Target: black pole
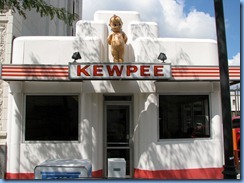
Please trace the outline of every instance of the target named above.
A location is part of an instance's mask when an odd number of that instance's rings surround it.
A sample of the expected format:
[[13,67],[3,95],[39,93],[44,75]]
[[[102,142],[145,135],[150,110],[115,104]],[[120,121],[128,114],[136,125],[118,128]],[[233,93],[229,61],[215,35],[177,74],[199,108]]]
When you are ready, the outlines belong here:
[[215,13],[216,27],[217,35],[218,49],[219,59],[220,81],[221,92],[222,114],[223,125],[224,141],[224,149],[225,163],[223,172],[222,172],[224,176],[224,179],[236,179],[237,177],[237,173],[234,162],[233,147],[232,130],[231,111],[230,96],[229,73],[228,65],[227,52],[226,44],[225,27],[224,15],[223,8],[223,4],[222,0],[214,0]]

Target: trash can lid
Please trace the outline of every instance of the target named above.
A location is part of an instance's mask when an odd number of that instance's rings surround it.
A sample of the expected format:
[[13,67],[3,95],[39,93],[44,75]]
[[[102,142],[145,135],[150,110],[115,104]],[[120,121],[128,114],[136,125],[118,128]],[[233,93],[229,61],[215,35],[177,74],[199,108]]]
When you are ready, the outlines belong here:
[[108,158],[108,161],[119,162],[125,162],[125,159],[123,158]]
[[91,165],[91,164],[90,160],[86,159],[51,159],[47,160],[37,166],[67,166],[65,167],[69,166],[73,166],[71,167],[78,166],[87,166]]

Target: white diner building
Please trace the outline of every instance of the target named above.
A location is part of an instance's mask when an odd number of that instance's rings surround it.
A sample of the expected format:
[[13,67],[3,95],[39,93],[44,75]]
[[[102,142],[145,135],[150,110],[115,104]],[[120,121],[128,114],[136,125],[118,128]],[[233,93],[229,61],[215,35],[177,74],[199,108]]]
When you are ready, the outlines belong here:
[[[131,11],[96,11],[93,21],[79,20],[76,25],[76,36],[59,36],[19,37],[14,40],[12,63],[1,65],[1,79],[8,82],[9,86],[7,125],[7,160],[6,179],[34,179],[34,167],[49,159],[89,159],[92,164],[92,178],[107,178],[107,158],[126,158],[126,176],[135,179],[223,179],[222,175],[224,160],[223,138],[217,42],[213,40],[201,39],[158,38],[158,25],[153,22],[142,22],[138,13]],[[113,63],[107,38],[110,32],[108,24],[110,17],[115,14],[123,19],[123,31],[127,34],[128,40],[126,47],[124,63]],[[230,81],[240,81],[240,67],[229,67]],[[79,52],[82,58],[75,61],[71,58],[74,52]],[[157,58],[160,53],[166,54],[167,58],[164,63]]]

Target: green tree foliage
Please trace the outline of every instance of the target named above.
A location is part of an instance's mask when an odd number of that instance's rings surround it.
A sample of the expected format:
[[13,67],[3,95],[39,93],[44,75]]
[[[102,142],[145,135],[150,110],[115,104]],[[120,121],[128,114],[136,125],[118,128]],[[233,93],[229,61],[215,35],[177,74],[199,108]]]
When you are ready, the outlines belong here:
[[74,20],[78,19],[78,15],[76,14],[71,13],[65,9],[63,8],[58,8],[46,3],[44,0],[0,0],[0,12],[2,12],[7,9],[11,9],[13,12],[17,12],[22,16],[25,18],[26,18],[26,10],[30,10],[35,9],[38,14],[39,12],[41,17],[48,16],[49,16],[51,20],[56,16],[57,16],[57,18],[63,21],[67,24],[71,25]]

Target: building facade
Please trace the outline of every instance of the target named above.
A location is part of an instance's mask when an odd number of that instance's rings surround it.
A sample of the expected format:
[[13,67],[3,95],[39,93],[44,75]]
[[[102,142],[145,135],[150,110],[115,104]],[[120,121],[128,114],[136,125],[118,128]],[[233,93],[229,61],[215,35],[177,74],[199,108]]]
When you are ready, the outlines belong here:
[[[12,54],[13,40],[18,37],[23,36],[70,36],[74,35],[74,27],[66,25],[61,21],[55,18],[51,21],[49,17],[45,17],[41,18],[39,14],[37,14],[35,10],[33,10],[26,12],[26,20],[18,14],[14,13],[10,10],[6,9],[7,10],[0,14],[0,64],[12,64]],[[9,91],[8,83],[4,81],[0,80],[0,135],[1,154],[0,152],[1,160],[1,178],[3,176],[5,162],[6,153],[5,155],[6,149],[7,123],[8,99],[8,95]],[[62,0],[58,1],[47,0],[46,2],[51,4],[56,7],[60,7],[65,8],[71,12],[77,13],[81,19],[82,1],[74,0],[70,1],[66,0]]]
[[240,89],[239,85],[237,85],[230,90],[231,106],[232,116],[240,116],[241,102]]
[[[95,13],[93,22],[82,20],[77,22],[75,36],[22,37],[14,40],[12,64],[2,64],[1,75],[3,80],[8,82],[9,91],[8,95],[7,136],[8,149],[7,154],[7,162],[6,179],[34,179],[34,167],[49,159],[88,159],[92,164],[92,177],[106,178],[108,169],[107,158],[124,158],[126,162],[126,176],[132,178],[161,179],[222,179],[223,161],[223,138],[218,60],[217,44],[214,40],[159,38],[157,24],[153,22],[141,22],[138,12],[120,11],[99,11]],[[124,22],[123,31],[128,35],[128,41],[125,48],[125,62],[120,64],[113,63],[107,40],[109,33],[109,18],[115,14],[120,16]],[[240,80],[240,67],[230,67],[230,80],[236,81]],[[162,52],[168,56],[165,64],[158,60],[158,55]],[[81,60],[72,61],[71,57],[74,52],[80,52]]]

